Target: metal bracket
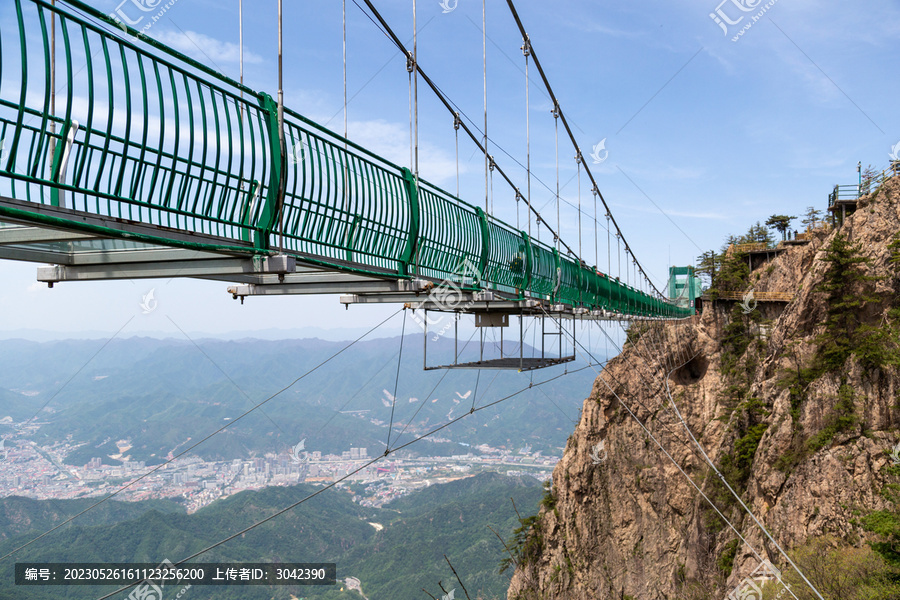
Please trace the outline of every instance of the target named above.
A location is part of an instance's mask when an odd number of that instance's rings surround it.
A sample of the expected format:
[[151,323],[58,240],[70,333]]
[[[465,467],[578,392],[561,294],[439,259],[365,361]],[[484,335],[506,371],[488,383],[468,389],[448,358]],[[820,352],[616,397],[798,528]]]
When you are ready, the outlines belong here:
[[503,313],[475,313],[475,327],[509,327],[509,314]]

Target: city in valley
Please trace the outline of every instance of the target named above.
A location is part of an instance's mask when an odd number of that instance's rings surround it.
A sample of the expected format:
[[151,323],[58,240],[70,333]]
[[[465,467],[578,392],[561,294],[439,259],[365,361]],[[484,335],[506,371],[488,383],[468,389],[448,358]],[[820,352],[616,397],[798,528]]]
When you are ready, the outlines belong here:
[[[64,464],[65,457],[79,445],[71,440],[44,446],[20,437],[4,439],[0,452],[0,459],[4,466],[0,471],[0,497],[20,496],[38,499],[71,499],[107,495],[137,479],[142,478],[117,494],[116,499],[131,501],[167,498],[183,502],[189,512],[241,491],[299,484],[326,485],[342,479],[337,486],[352,486],[354,500],[362,505],[379,507],[396,498],[436,483],[444,483],[486,471],[494,471],[511,475],[530,475],[542,481],[548,480],[559,458],[532,451],[529,446],[512,451],[481,445],[472,448],[480,452],[449,456],[429,456],[406,457],[397,455],[374,462],[367,448],[350,448],[340,455],[324,454],[301,444],[280,454],[270,453],[253,458],[222,461],[206,461],[194,456],[179,457],[153,471],[158,466],[128,459],[129,441],[116,441],[120,454],[111,458],[118,464],[105,464],[99,455],[82,466]],[[450,440],[434,439],[436,443]],[[37,424],[26,425],[29,430]]]

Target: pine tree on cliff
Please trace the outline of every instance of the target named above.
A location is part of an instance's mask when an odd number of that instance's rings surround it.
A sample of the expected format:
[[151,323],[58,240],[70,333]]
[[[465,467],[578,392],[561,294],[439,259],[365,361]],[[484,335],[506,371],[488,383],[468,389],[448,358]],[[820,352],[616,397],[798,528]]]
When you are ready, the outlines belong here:
[[878,303],[881,299],[872,293],[870,283],[881,279],[864,273],[871,260],[861,254],[861,246],[850,242],[842,232],[837,232],[827,248],[823,261],[829,265],[817,290],[827,294],[827,303],[825,323],[825,331],[817,340],[822,344],[819,353],[819,372],[827,372],[840,369],[851,354],[855,353],[865,367],[876,368],[895,361],[890,348],[890,336],[887,331],[863,323],[860,318],[866,303]]

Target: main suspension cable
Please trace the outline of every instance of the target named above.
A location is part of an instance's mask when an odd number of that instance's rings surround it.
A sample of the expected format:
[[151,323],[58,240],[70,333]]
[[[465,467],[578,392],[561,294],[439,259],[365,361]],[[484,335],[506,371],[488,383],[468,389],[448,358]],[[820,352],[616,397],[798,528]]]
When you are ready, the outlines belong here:
[[[362,0],[366,5],[380,24],[380,28],[385,34],[406,56],[411,55],[370,0]],[[415,63],[414,67],[426,83],[449,112],[455,113],[454,107],[447,97],[419,65]],[[486,154],[487,152],[480,138],[475,135],[471,128],[462,120],[461,126],[476,146],[479,151]],[[510,187],[515,191],[515,185],[507,174],[500,166],[496,165],[497,171]],[[530,207],[538,223],[544,222],[544,226],[550,231],[556,235],[536,210]],[[572,247],[562,241],[568,255],[576,256]],[[359,4],[354,0],[354,3]]]
[[[530,53],[546,88],[564,126],[575,149],[580,152],[580,147],[568,122],[560,106],[556,96],[542,67],[533,46],[530,46]],[[508,6],[523,38],[527,39],[527,33],[515,7],[512,0],[507,0]],[[609,207],[599,190],[597,183],[588,166],[585,163],[585,171],[594,187],[598,190],[599,197],[605,208],[609,212]],[[612,222],[615,226],[617,231],[621,236],[626,249],[630,251],[630,247],[621,232],[622,231],[613,217]],[[663,298],[662,294],[651,281],[650,286],[658,297]],[[649,278],[638,262],[641,272],[649,282]]]

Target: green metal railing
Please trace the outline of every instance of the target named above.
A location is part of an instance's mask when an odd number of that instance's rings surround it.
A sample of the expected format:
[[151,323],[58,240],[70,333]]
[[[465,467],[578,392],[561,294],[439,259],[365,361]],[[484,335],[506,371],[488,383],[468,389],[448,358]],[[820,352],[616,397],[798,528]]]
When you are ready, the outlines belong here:
[[891,178],[900,174],[900,160],[896,161],[892,161],[889,167],[878,172],[867,171],[861,179],[861,183],[859,187],[859,193],[860,197],[871,193],[875,191],[886,181]]
[[829,195],[829,208],[833,206],[840,201],[847,200],[857,200],[860,196],[860,186],[855,184],[853,185],[835,185],[833,190]]
[[892,161],[889,167],[878,172],[867,172],[865,177],[861,177],[859,184],[847,185],[835,185],[828,197],[829,201],[829,209],[838,202],[844,200],[856,200],[877,190],[890,178],[900,175],[900,161]]
[[[683,317],[693,313],[630,287],[554,250],[391,162],[288,109],[284,110],[286,150],[280,148],[276,104],[268,94],[254,91],[75,0],[66,2],[73,8],[51,5],[48,0],[15,0],[0,11],[16,23],[0,32],[0,196],[57,207],[77,230],[81,213],[156,226],[158,243],[170,243],[173,232],[195,234],[199,246],[256,254],[286,252],[311,263],[362,273],[447,280],[468,289],[493,289],[523,298],[527,294],[556,302],[641,316]],[[55,115],[50,113],[50,12],[56,13],[58,66]],[[0,205],[0,215],[21,214],[21,209]],[[284,203],[279,211],[279,195],[283,188]],[[108,235],[122,236],[113,226]]]

